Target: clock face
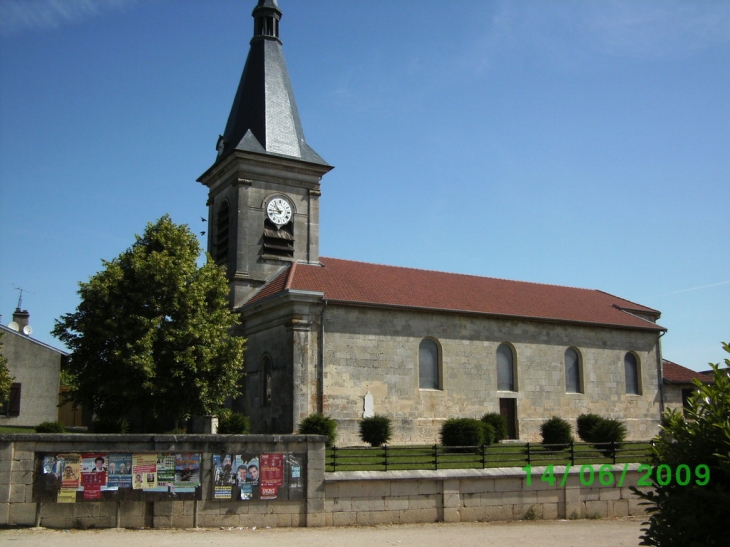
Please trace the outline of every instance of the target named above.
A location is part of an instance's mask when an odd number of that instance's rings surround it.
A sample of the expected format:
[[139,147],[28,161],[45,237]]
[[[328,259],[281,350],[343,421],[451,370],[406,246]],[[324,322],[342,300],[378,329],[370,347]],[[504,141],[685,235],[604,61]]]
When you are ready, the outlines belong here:
[[269,202],[266,209],[268,218],[278,227],[283,226],[291,220],[292,216],[292,209],[290,203],[282,197],[276,197]]

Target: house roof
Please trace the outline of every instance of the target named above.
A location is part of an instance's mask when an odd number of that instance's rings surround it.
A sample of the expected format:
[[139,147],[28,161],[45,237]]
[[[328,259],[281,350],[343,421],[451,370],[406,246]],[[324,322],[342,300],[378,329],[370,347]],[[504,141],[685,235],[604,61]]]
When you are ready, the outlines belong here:
[[712,377],[706,374],[692,370],[671,361],[663,359],[663,379],[665,383],[672,384],[690,384],[695,378],[704,383],[711,383],[714,381]]
[[0,332],[1,332],[16,336],[20,338],[36,345],[41,346],[59,353],[64,356],[69,355],[66,351],[56,348],[45,343],[20,333],[4,325],[0,324]]
[[321,265],[292,264],[272,278],[244,307],[286,291],[307,291],[323,293],[323,298],[332,303],[355,304],[394,307],[417,308],[436,311],[473,313],[494,316],[577,323],[657,331],[667,330],[640,315],[658,319],[661,312],[597,290],[542,284],[375,264],[330,258],[320,258]]

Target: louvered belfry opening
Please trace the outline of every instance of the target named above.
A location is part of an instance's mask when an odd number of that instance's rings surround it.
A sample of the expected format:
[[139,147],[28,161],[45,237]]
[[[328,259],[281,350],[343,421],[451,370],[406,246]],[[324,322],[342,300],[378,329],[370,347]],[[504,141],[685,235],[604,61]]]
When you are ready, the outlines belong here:
[[229,232],[230,218],[228,202],[224,200],[219,209],[216,218],[216,229],[214,245],[214,259],[217,264],[222,265],[226,265],[228,260]]
[[263,254],[279,258],[294,259],[294,230],[293,221],[290,221],[286,224],[278,228],[276,225],[267,218],[264,223]]

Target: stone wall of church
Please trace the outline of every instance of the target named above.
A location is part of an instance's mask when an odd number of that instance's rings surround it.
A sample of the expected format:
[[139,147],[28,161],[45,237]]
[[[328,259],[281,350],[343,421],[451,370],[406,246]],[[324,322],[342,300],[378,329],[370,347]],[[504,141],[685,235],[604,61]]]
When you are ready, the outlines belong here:
[[[499,412],[499,398],[516,398],[519,439],[532,441],[540,440],[539,427],[544,419],[557,415],[572,421],[582,412],[592,412],[626,421],[630,439],[649,439],[656,433],[659,420],[658,363],[660,359],[658,333],[511,319],[487,318],[473,315],[330,305],[326,311],[324,369],[324,412],[339,421],[338,445],[360,444],[357,424],[362,417],[365,394],[373,395],[375,414],[392,417],[395,435],[391,443],[436,443],[441,422],[450,417],[479,417],[487,412]],[[419,345],[426,336],[436,340],[441,352],[441,389],[419,389]],[[509,392],[497,391],[497,347],[505,342],[513,348],[516,361],[516,391]],[[583,393],[565,393],[565,351],[572,346],[581,358]],[[641,395],[625,394],[624,355],[632,351],[638,359]]]

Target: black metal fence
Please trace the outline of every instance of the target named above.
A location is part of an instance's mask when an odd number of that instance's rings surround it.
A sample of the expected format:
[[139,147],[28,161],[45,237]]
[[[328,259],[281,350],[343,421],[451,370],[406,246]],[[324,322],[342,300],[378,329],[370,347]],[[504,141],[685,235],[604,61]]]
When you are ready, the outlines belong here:
[[428,470],[532,466],[591,464],[644,463],[651,460],[651,442],[626,441],[621,443],[575,443],[555,445],[546,445],[539,443],[504,443],[493,445],[450,447],[442,445],[362,448],[328,448],[326,452],[326,471],[376,470],[380,471],[424,469]]

